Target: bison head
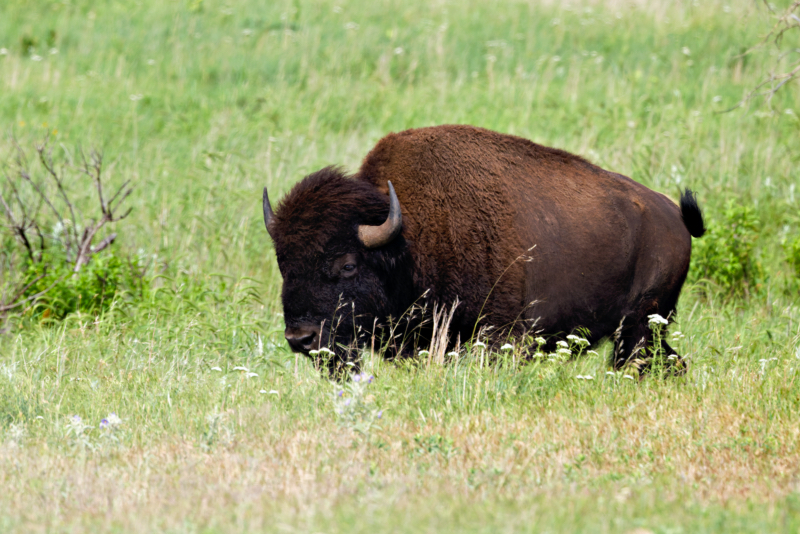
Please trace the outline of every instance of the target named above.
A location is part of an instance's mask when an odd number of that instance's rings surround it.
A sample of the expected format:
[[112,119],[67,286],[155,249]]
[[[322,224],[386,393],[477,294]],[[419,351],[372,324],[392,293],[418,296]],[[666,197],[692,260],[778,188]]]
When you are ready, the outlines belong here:
[[388,197],[371,184],[346,176],[335,168],[327,168],[308,176],[294,187],[273,212],[265,187],[263,201],[265,224],[274,244],[279,268],[283,278],[282,299],[286,327],[285,336],[292,350],[306,354],[323,347],[333,350],[339,362],[349,359],[354,346],[385,326],[388,318],[401,316],[409,304],[411,276],[410,259],[406,242],[401,235],[402,219],[399,201],[390,183]]

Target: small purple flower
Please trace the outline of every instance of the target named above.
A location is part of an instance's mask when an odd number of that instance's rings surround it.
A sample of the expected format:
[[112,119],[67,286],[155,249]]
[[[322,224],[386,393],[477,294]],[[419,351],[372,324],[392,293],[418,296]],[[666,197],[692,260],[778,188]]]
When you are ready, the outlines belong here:
[[359,382],[361,379],[361,375],[359,374],[355,374],[357,375],[353,375],[353,381],[355,382]]
[[80,423],[82,420],[80,416],[78,415],[73,415],[72,419],[74,423]]
[[367,379],[368,383],[370,383],[371,384],[374,380],[374,376],[370,375],[369,376]]
[[351,399],[347,399],[344,401],[344,405],[346,406],[349,406],[351,403]]
[[341,389],[337,394],[338,397],[342,397],[344,393],[343,389],[342,391]]
[[99,425],[101,429],[104,429],[108,427],[109,423],[108,419],[105,419],[105,418],[101,420],[100,425]]
[[377,412],[377,419],[381,419],[382,417],[382,410],[381,410]]

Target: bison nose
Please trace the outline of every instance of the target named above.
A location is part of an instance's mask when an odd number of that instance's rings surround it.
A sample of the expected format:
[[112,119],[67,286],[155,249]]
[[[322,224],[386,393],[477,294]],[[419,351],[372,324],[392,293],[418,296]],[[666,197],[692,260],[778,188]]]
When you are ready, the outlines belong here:
[[317,326],[303,326],[299,327],[286,328],[285,337],[292,350],[296,352],[307,352],[318,347],[319,343],[319,334],[320,328]]

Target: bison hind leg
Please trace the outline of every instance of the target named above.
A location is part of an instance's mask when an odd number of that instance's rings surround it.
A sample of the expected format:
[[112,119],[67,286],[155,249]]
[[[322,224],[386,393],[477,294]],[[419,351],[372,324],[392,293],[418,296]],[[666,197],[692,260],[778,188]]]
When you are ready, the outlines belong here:
[[612,365],[615,370],[620,370],[629,364],[636,368],[640,375],[653,372],[657,366],[667,375],[680,375],[685,372],[686,366],[683,359],[666,341],[667,332],[666,328],[663,329],[658,354],[658,361],[654,361],[653,346],[653,332],[648,322],[646,314],[641,319],[626,326],[626,317],[622,320],[614,335],[614,349]]
[[[661,354],[665,357],[664,366],[667,374],[674,375],[683,375],[686,371],[686,363],[682,356],[675,351],[667,342],[666,339],[661,339]],[[664,333],[666,337],[666,331]]]

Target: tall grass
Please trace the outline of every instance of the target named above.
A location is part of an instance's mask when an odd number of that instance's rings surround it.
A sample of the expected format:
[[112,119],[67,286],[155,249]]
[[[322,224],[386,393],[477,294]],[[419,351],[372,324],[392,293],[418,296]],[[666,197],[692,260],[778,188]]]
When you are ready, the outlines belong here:
[[[65,150],[96,145],[104,150],[111,183],[134,180],[133,213],[118,229],[118,252],[153,257],[150,290],[137,299],[122,299],[99,317],[75,314],[56,324],[17,316],[0,337],[0,522],[3,531],[376,531],[693,531],[794,531],[798,530],[800,302],[788,245],[799,233],[797,180],[798,86],[788,86],[766,105],[722,114],[758,82],[777,56],[739,57],[771,25],[766,10],[756,2],[577,2],[568,5],[485,1],[449,2],[282,1],[272,2],[30,2],[7,0],[0,7],[1,152],[12,157],[11,137],[28,147],[48,133]],[[748,251],[763,273],[743,293],[695,268],[679,304],[677,349],[692,361],[684,378],[638,380],[607,374],[608,346],[575,361],[520,363],[518,348],[489,366],[477,346],[441,363],[425,360],[390,364],[366,350],[364,371],[376,379],[354,394],[370,409],[343,417],[342,387],[328,383],[310,363],[288,352],[281,336],[280,277],[260,213],[260,189],[266,185],[277,199],[306,173],[333,163],[354,170],[374,142],[389,131],[441,123],[468,123],[511,133],[572,151],[674,197],[684,185],[696,190],[717,244],[738,237],[731,206],[745,206],[759,223],[748,230]],[[119,427],[99,426],[112,412],[123,420]],[[734,262],[711,249],[698,256]],[[76,183],[75,198],[94,194]]]

